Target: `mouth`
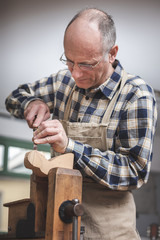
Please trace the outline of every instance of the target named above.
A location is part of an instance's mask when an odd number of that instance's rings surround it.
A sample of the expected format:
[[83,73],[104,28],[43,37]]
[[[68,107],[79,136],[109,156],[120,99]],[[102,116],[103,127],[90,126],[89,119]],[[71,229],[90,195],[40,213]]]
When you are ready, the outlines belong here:
[[75,81],[77,85],[81,86],[82,87],[88,86],[89,82],[88,79],[79,79]]
[[77,79],[79,80],[75,80],[77,86],[81,88],[86,89],[90,88],[91,86],[90,87],[91,84],[89,80],[90,79]]
[[87,82],[87,79],[76,79],[76,81],[81,83],[82,82]]

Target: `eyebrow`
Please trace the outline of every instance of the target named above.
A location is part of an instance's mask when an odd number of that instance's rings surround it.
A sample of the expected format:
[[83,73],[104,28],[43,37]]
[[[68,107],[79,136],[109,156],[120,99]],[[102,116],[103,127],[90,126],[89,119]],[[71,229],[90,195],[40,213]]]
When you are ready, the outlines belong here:
[[[94,63],[81,62],[78,62],[78,64],[93,65],[97,63],[96,62]],[[71,63],[75,63],[71,60],[66,56],[67,61],[70,61]]]

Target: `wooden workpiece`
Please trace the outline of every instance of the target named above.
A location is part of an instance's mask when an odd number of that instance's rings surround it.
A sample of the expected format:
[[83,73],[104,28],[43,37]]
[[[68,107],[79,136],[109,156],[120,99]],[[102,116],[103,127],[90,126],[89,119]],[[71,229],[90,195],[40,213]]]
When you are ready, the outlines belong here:
[[50,169],[60,167],[62,168],[73,169],[73,159],[74,155],[71,153],[63,154],[59,156],[52,158],[48,160],[45,157],[42,153],[36,150],[34,150],[27,153],[26,154],[24,160],[24,164],[26,168],[32,169],[33,173],[37,176],[43,177],[47,176]]
[[[69,200],[78,199],[81,204],[82,188],[82,177],[79,171],[73,169],[73,154],[71,153],[65,154],[48,160],[38,151],[34,150],[25,154],[24,163],[26,167],[33,170],[30,180],[30,198],[17,201],[5,204],[3,205],[9,208],[8,233],[6,234],[0,235],[0,239],[17,240],[15,239],[35,240],[72,240],[72,223],[66,223],[62,221],[59,215],[59,211],[61,204]],[[78,216],[78,240],[80,240],[80,224],[81,220]]]

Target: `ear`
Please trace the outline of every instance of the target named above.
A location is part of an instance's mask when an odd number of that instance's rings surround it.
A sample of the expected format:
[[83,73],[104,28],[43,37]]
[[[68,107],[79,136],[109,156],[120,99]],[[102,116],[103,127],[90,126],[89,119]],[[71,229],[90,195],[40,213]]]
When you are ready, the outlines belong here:
[[112,65],[115,60],[118,52],[118,46],[116,45],[114,46],[113,46],[109,52],[109,61]]

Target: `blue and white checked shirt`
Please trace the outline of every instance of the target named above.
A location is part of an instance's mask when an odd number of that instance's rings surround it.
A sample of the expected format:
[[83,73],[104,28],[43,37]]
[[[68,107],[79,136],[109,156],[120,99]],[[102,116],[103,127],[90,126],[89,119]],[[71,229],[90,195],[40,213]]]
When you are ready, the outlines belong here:
[[[74,153],[75,167],[87,173],[89,168],[93,178],[107,187],[116,190],[126,190],[138,188],[148,180],[151,164],[152,157],[153,141],[157,116],[156,104],[153,90],[139,77],[128,74],[128,79],[118,99],[112,114],[110,127],[108,130],[107,141],[109,144],[109,149],[103,152],[88,145],[70,139],[66,151]],[[24,118],[24,110],[30,101],[37,99],[43,100],[48,106],[56,119],[62,120],[64,116],[64,111],[68,97],[75,83],[68,70],[62,70],[48,78],[44,78],[34,83],[21,85],[6,99],[6,108],[11,114],[18,118]],[[100,123],[104,114],[107,105],[114,95],[120,80],[122,72],[122,67],[117,60],[117,65],[111,77],[104,83],[96,89],[89,89],[87,90],[76,87],[75,91],[73,95],[69,121],[74,122],[93,122]]]

